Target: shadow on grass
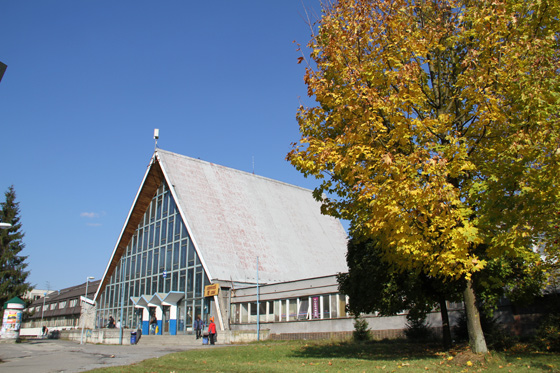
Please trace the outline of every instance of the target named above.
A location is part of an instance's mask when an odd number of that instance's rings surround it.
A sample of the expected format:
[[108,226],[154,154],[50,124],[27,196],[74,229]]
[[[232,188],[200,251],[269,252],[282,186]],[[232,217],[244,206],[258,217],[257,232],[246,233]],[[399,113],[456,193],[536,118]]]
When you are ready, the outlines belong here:
[[359,343],[350,341],[325,343],[317,344],[313,343],[305,344],[299,349],[293,352],[292,356],[302,358],[332,358],[351,359],[374,360],[386,360],[391,361],[397,359],[416,359],[420,360],[425,359],[431,359],[437,356],[441,351],[441,345],[437,343],[413,343],[397,340],[384,340]]

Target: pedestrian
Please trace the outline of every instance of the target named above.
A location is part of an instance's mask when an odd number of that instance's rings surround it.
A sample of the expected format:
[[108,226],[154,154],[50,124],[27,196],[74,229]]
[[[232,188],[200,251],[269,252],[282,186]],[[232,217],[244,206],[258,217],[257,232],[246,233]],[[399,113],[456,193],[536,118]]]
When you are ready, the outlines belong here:
[[196,335],[196,339],[198,339],[202,337],[202,332],[205,326],[203,321],[201,320],[200,315],[198,315],[195,320],[193,325],[195,330]]
[[152,313],[152,316],[150,320],[150,334],[156,334],[157,320],[157,318]]
[[108,328],[115,328],[115,321],[111,314],[109,317],[108,324]]
[[208,328],[210,344],[213,345],[215,344],[216,334],[216,326],[214,322],[214,317],[211,317],[210,319],[209,328]]
[[116,324],[116,328],[119,329],[121,328],[121,322],[119,319]]
[[43,326],[42,329],[42,338],[44,338],[48,336],[48,328],[45,326]]

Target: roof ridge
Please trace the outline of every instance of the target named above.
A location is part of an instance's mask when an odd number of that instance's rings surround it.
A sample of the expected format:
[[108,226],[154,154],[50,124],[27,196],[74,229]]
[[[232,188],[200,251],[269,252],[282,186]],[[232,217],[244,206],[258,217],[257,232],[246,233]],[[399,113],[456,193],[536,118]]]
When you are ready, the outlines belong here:
[[182,158],[185,158],[194,161],[225,169],[245,175],[249,177],[253,177],[276,183],[295,188],[310,192],[312,192],[312,189],[307,188],[292,184],[282,181],[268,177],[237,169],[197,158],[195,158],[181,154],[161,149],[158,148],[155,153],[159,151]]

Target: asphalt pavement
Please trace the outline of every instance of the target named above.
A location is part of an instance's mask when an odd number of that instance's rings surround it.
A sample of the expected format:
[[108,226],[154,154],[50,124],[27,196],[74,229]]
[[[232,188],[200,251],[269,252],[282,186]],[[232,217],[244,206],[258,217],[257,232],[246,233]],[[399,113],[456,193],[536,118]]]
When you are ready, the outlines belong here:
[[106,367],[128,365],[148,359],[162,356],[170,353],[192,349],[203,348],[203,346],[162,346],[118,345],[80,344],[72,341],[48,339],[37,339],[15,344],[9,343],[0,343],[0,372],[5,373],[81,372],[93,369]]

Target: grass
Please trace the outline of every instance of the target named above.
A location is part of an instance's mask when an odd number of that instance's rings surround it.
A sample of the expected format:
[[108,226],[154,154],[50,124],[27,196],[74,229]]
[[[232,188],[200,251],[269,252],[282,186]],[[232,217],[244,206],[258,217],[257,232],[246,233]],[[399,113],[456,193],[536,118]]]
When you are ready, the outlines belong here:
[[150,359],[134,365],[92,370],[94,372],[288,372],[427,372],[560,372],[560,354],[531,351],[526,346],[519,346],[509,351],[491,353],[483,356],[472,354],[465,345],[443,353],[438,345],[422,344],[414,344],[402,341],[388,341],[361,343],[323,341],[292,341],[288,342],[262,342],[249,344],[206,348],[170,354],[159,358]]

